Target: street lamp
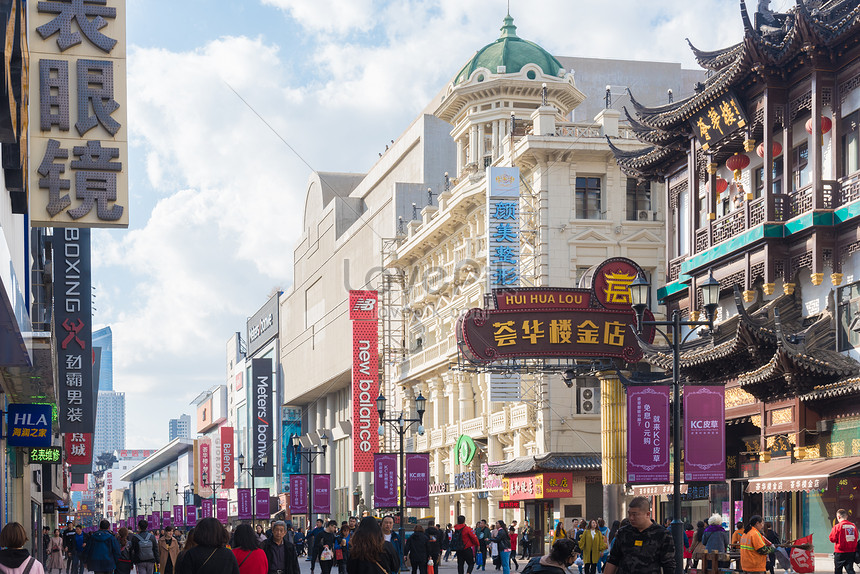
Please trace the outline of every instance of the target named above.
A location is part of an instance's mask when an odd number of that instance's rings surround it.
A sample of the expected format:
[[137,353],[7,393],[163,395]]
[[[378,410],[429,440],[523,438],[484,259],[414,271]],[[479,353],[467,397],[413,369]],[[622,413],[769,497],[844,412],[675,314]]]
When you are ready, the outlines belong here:
[[407,431],[412,425],[418,423],[418,433],[423,435],[423,417],[426,407],[426,400],[420,392],[415,401],[418,418],[405,418],[402,410],[398,417],[389,419],[384,418],[387,399],[381,393],[376,400],[380,425],[387,423],[391,424],[399,436],[399,459],[400,481],[399,512],[400,521],[399,536],[401,565],[403,569],[403,554],[405,539],[405,486],[404,479],[405,475],[404,460],[404,438]]
[[153,503],[158,502],[160,509],[159,519],[159,523],[158,527],[163,529],[163,523],[164,503],[169,502],[169,494],[167,493],[164,494],[164,498],[157,498],[156,492],[153,492],[152,499]]
[[138,503],[138,508],[143,508],[144,516],[146,516],[147,512],[147,508],[149,508],[153,505],[144,503],[140,497],[139,496]]
[[[204,488],[209,487],[212,491],[212,507],[213,517],[217,517],[216,495],[218,487],[221,483],[220,481],[214,480],[211,482],[207,482],[208,474],[205,470],[202,474],[202,485]],[[221,480],[223,481],[224,475],[222,472]]]
[[[700,284],[707,321],[682,321],[679,310],[673,310],[671,321],[644,320],[643,316],[648,304],[650,285],[641,272],[630,285],[632,307],[636,314],[637,332],[641,333],[643,326],[651,326],[664,337],[672,350],[673,361],[672,374],[673,398],[673,489],[673,520],[671,524],[671,530],[675,546],[675,574],[683,574],[683,560],[679,559],[683,554],[683,524],[680,518],[681,514],[680,479],[681,444],[680,359],[681,346],[696,329],[693,329],[683,337],[681,328],[705,326],[712,330],[719,299],[720,286],[709,271],[708,278]],[[671,337],[665,332],[655,327],[671,327]]]
[[318,455],[324,455],[327,448],[327,435],[325,431],[320,436],[320,446],[322,450],[316,450],[311,447],[302,449],[300,436],[294,434],[291,440],[295,454],[302,457],[307,462],[308,500],[307,529],[311,528],[312,512],[313,490],[311,482],[312,476],[312,464]]
[[[255,464],[252,464],[246,471],[250,473],[251,479],[251,490],[254,494],[254,496],[251,507],[252,511],[252,528],[255,528],[256,514],[256,498],[255,475]],[[241,452],[237,458],[240,474],[242,473],[245,462],[245,456]],[[267,455],[265,453],[260,460],[262,466],[267,465]]]

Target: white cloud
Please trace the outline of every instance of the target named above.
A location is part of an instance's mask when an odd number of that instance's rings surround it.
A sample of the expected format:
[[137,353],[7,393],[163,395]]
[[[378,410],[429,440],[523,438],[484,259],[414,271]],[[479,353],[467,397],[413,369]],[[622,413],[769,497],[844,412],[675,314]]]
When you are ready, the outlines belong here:
[[345,33],[354,30],[366,30],[372,27],[375,13],[373,0],[263,0],[263,3],[277,7],[287,12],[298,22],[307,29],[311,31],[319,31]]

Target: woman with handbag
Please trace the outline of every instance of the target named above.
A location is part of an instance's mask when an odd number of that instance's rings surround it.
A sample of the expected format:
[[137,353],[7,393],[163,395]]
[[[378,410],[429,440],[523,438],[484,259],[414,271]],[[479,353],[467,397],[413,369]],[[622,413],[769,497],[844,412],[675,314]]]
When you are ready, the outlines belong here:
[[238,563],[239,570],[240,574],[267,574],[268,570],[268,561],[265,552],[259,546],[257,537],[250,525],[246,524],[239,524],[236,529],[233,536],[233,544],[232,551]]
[[120,549],[120,556],[116,563],[115,574],[130,574],[133,566],[131,555],[131,542],[129,538],[129,531],[127,527],[123,527],[118,530],[117,538]]
[[351,533],[348,523],[343,523],[340,530],[335,538],[335,559],[338,569],[338,574],[346,574],[346,561],[348,558],[348,552],[349,540]]
[[238,563],[233,553],[225,547],[229,540],[229,536],[226,530],[217,519],[212,517],[200,520],[194,528],[193,540],[194,546],[184,551],[177,561],[176,574],[239,574]]
[[55,569],[60,570],[62,574],[64,567],[64,563],[62,553],[63,543],[59,529],[55,529],[52,537],[49,538],[47,550],[48,550],[48,557],[45,565],[45,569],[49,574]]
[[381,528],[376,518],[369,516],[362,518],[350,540],[350,551],[347,560],[347,574],[388,574],[399,570],[399,561],[396,557],[396,550],[393,558],[390,551],[386,550],[385,545],[391,543],[384,541]]

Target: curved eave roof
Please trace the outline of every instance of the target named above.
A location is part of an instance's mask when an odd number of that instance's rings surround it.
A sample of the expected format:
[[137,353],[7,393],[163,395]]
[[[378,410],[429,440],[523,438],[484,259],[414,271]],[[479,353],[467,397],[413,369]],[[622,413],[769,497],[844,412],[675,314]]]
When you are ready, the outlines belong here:
[[688,37],[686,40],[698,64],[703,68],[714,71],[718,71],[730,64],[744,51],[744,47],[743,42],[715,51],[703,51],[696,48],[692,43]]

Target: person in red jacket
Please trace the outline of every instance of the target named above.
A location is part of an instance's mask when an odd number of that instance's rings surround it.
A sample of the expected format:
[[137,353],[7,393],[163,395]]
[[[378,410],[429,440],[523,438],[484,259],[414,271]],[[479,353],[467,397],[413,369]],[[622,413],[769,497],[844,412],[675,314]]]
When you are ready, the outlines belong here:
[[475,564],[475,550],[479,545],[478,539],[472,528],[467,525],[465,516],[459,515],[454,530],[451,545],[456,552],[458,567],[458,574],[464,574],[463,569],[464,564],[468,565],[467,574],[471,574]]
[[269,570],[268,565],[268,560],[264,551],[258,546],[256,535],[250,525],[246,524],[240,524],[233,533],[232,550],[239,564],[239,570],[240,574],[267,574]]
[[837,510],[837,521],[832,530],[829,537],[830,541],[835,544],[834,551],[834,574],[841,574],[843,567],[848,574],[854,574],[853,565],[855,551],[856,553],[858,542],[858,537],[857,526],[848,520],[848,513],[844,508]]

